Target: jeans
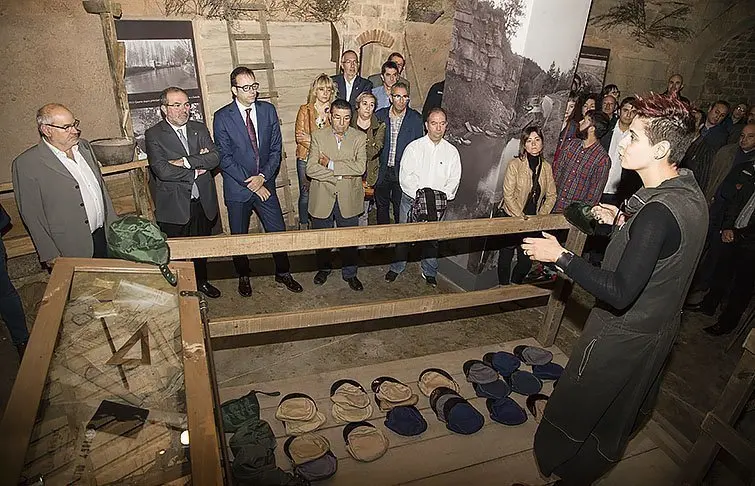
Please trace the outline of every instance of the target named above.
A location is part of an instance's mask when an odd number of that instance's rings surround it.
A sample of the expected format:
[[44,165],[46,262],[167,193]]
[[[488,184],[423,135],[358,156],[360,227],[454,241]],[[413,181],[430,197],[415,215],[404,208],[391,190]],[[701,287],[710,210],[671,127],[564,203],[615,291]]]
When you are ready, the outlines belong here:
[[369,214],[370,210],[374,207],[374,201],[370,200],[364,200],[364,211],[359,217],[359,226],[368,226],[369,218]]
[[[427,277],[435,277],[437,274],[438,264],[437,260],[438,250],[438,240],[420,242],[417,244],[422,245],[422,257],[421,266],[422,274]],[[398,274],[402,273],[406,269],[408,254],[412,243],[399,243],[396,247],[394,262],[390,265],[390,270]],[[400,205],[399,218],[399,223],[408,223],[408,216],[414,200],[405,194],[402,193]]]
[[[353,227],[358,226],[358,216],[354,216],[349,218],[344,218],[341,214],[337,198],[332,211],[328,218],[311,218],[312,229],[320,229],[333,228],[334,222],[337,228],[345,227]],[[342,260],[342,276],[344,281],[357,276],[357,271],[358,251],[356,247],[345,247],[339,249]],[[332,269],[331,256],[331,249],[322,249],[316,251],[316,258],[318,271],[324,271],[329,273]]]
[[20,298],[8,275],[7,266],[7,255],[4,244],[0,237],[0,315],[5,323],[10,333],[14,345],[18,345],[26,343],[29,338],[29,334],[26,324],[23,306]]
[[309,180],[306,174],[306,169],[307,161],[305,160],[297,159],[296,164],[299,187],[298,207],[299,217],[299,222],[300,226],[307,226],[309,222],[308,208],[309,194]]
[[390,205],[393,204],[394,223],[400,223],[400,217],[399,213],[402,197],[402,191],[398,180],[397,167],[387,167],[384,175],[381,179],[380,183],[375,185],[375,200],[377,207],[377,224],[390,224]]

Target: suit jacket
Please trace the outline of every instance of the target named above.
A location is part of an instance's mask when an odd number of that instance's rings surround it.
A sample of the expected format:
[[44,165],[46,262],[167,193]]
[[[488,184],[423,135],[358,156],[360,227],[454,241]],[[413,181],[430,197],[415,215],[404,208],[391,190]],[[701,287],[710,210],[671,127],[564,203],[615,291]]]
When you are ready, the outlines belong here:
[[[59,256],[91,258],[94,250],[91,231],[87,215],[77,181],[44,142],[40,141],[37,145],[27,149],[12,162],[12,174],[15,198],[19,212],[36,248],[40,261],[48,261]],[[98,164],[87,141],[80,138],[78,147],[81,154],[97,178],[102,193],[106,231],[110,223],[117,218],[111,199],[108,193]]]
[[[364,92],[371,92],[373,85],[370,81],[357,75],[354,80],[351,95],[347,101],[351,104],[353,112],[357,109],[356,100],[359,95]],[[331,77],[337,86],[337,99],[346,99],[346,86],[344,76],[342,73]]]
[[[167,121],[163,120],[145,132],[145,141],[150,169],[153,176],[149,181],[155,203],[156,221],[181,225],[188,223],[190,218],[190,206],[192,186],[194,182],[195,169],[203,169],[207,171],[196,178],[201,204],[207,218],[211,221],[217,217],[218,210],[217,195],[211,171],[219,165],[219,155],[206,126],[202,123],[191,120],[187,122],[186,129],[189,153],[186,152],[177,134]],[[171,165],[168,160],[179,159],[185,157],[191,169]],[[200,149],[209,149],[208,153],[200,154]]]
[[[362,182],[362,176],[366,169],[366,134],[354,128],[347,129],[339,148],[331,127],[316,130],[313,134],[305,174],[311,178],[309,193],[308,211],[313,217],[323,219],[330,216],[337,198],[341,214],[345,219],[356,216],[364,212],[364,190]],[[333,171],[318,162],[321,154],[326,155],[333,163]]]
[[[220,167],[223,178],[224,198],[226,202],[245,202],[251,199],[253,193],[248,188],[245,179],[257,174],[257,164],[244,120],[240,114],[235,100],[214,113],[214,135],[220,158]],[[275,190],[275,179],[280,167],[282,151],[282,140],[278,116],[275,107],[267,102],[255,101],[257,120],[257,138],[259,153],[259,173],[265,176],[265,186],[272,194]]]
[[[422,116],[416,111],[407,107],[404,119],[399,130],[396,147],[395,158],[395,171],[398,176],[400,169],[400,160],[407,145],[413,141],[424,136],[424,126],[422,120]],[[389,114],[390,107],[379,110],[375,113],[376,117],[386,125],[384,144],[380,157],[380,168],[378,178],[376,185],[380,185],[385,177],[385,173],[388,167],[388,159],[390,150],[391,138],[391,122]]]

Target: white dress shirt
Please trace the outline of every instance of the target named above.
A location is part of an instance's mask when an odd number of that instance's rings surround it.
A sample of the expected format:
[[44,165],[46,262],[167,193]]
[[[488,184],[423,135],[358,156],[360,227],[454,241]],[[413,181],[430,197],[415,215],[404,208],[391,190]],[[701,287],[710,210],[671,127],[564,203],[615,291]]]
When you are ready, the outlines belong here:
[[613,130],[608,153],[611,161],[611,165],[606,185],[603,191],[604,194],[616,194],[620,183],[622,172],[621,164],[618,152],[619,143],[628,132],[628,128],[625,132],[620,129],[620,124],[618,121]]
[[[188,139],[187,124],[179,127],[175,126],[168,122],[171,127],[177,134],[180,141],[182,135],[187,142],[188,147]],[[191,195],[192,199],[197,199],[199,196],[199,192],[195,182],[192,187],[192,191]],[[188,161],[187,157],[182,157],[183,167],[187,169],[191,169],[191,166]],[[195,181],[199,174],[199,170],[195,168],[194,174]],[[189,149],[186,148],[188,156]]]
[[71,149],[74,156],[74,160],[72,160],[62,151],[50,144],[45,139],[45,143],[60,161],[77,182],[87,216],[89,227],[92,232],[104,226],[105,218],[105,213],[104,204],[102,196],[102,190],[94,173],[89,165],[81,154],[77,144]]
[[260,142],[259,133],[259,127],[257,119],[256,110],[256,106],[254,102],[248,107],[241,104],[237,98],[236,103],[237,107],[239,110],[243,121],[246,125],[246,119],[247,115],[246,110],[251,108],[250,117],[253,123],[258,146]]
[[[353,88],[353,85],[356,78],[356,75],[350,82],[347,80],[345,75],[344,74],[345,92],[345,100],[349,102]],[[356,109],[356,106],[352,108]]]
[[418,189],[429,188],[445,193],[449,201],[454,199],[460,183],[462,169],[458,150],[450,143],[442,138],[437,145],[426,135],[410,143],[406,148],[401,159],[399,181],[403,193],[413,199]]

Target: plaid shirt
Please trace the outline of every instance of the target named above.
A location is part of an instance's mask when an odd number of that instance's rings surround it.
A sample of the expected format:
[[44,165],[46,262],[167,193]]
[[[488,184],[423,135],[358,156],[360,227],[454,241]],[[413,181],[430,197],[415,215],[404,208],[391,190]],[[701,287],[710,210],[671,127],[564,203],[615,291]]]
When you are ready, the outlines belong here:
[[583,141],[579,139],[572,139],[563,142],[559,156],[554,162],[552,167],[558,194],[554,212],[561,213],[570,202],[578,201],[597,205],[607,181],[611,165],[609,156],[598,140],[588,148],[583,148]]
[[390,142],[389,149],[388,162],[387,164],[389,168],[395,166],[395,162],[397,141],[400,129],[405,117],[406,111],[404,111],[400,116],[396,116],[389,110],[389,115],[391,123]]

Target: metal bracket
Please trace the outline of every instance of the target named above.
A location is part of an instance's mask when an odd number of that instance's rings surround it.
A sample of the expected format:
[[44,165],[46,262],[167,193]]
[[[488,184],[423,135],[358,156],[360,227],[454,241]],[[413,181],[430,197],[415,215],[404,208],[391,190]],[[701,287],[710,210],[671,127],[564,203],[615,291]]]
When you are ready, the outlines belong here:
[[182,297],[194,297],[198,298],[199,302],[200,315],[203,325],[207,326],[209,322],[208,313],[208,304],[204,294],[198,291],[183,290],[178,294]]

